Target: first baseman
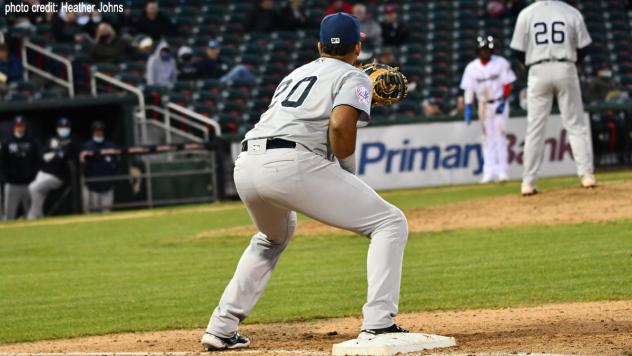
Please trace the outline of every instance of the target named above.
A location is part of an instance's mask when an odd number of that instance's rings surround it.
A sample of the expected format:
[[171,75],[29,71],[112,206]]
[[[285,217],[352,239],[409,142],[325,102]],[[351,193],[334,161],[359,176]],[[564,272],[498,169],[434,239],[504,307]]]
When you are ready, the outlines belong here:
[[242,144],[242,151],[235,163],[234,178],[237,190],[258,230],[241,257],[235,272],[212,315],[201,344],[208,350],[247,347],[251,341],[237,333],[238,324],[248,316],[261,296],[282,253],[290,241],[297,223],[296,211],[327,224],[355,232],[371,238],[367,261],[368,287],[367,301],[363,308],[363,323],[359,337],[370,338],[378,334],[407,332],[392,321],[398,310],[403,251],[408,237],[407,220],[401,210],[387,202],[355,175],[355,157],[356,126],[369,122],[373,88],[371,78],[352,65],[361,51],[359,24],[358,19],[343,12],[324,17],[320,26],[319,58],[294,70],[278,85],[267,111],[263,114],[259,123],[247,134]]
[[529,68],[527,98],[528,123],[524,151],[524,170],[521,191],[523,195],[531,195],[537,193],[537,175],[542,161],[545,124],[552,108],[553,98],[557,97],[562,119],[562,124],[567,131],[582,186],[590,188],[597,184],[594,176],[593,157],[590,128],[588,118],[584,111],[576,64],[585,54],[584,49],[592,42],[583,18],[578,10],[562,1],[546,0],[536,2],[521,11],[517,20],[510,48],[520,52],[524,64]]
[[506,136],[506,127],[509,114],[509,108],[507,104],[512,88],[512,83],[517,79],[509,63],[505,58],[493,54],[494,46],[494,39],[490,36],[482,36],[477,38],[477,45],[479,57],[467,65],[462,78],[460,87],[465,91],[464,99],[466,104],[464,114],[465,121],[469,124],[473,115],[473,98],[477,97],[479,116],[483,130],[483,153],[484,159],[482,183],[488,183],[495,179],[502,182],[508,180],[508,142]]

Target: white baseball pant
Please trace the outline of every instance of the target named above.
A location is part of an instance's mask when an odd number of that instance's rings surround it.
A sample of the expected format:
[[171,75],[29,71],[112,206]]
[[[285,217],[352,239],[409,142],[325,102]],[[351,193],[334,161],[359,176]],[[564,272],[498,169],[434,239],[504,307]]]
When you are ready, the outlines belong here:
[[501,114],[497,114],[496,110],[500,102],[496,102],[486,104],[485,117],[482,123],[484,132],[483,139],[483,156],[484,160],[483,171],[483,175],[484,179],[502,178],[506,178],[508,169],[508,141],[506,135],[506,129],[509,112],[509,103],[507,103],[504,110]]
[[578,74],[574,63],[564,62],[549,62],[532,66],[529,70],[527,96],[528,122],[524,153],[523,185],[535,187],[538,173],[543,158],[545,125],[552,108],[553,98],[557,97],[558,103],[561,113],[562,125],[567,130],[571,147],[577,168],[577,172],[580,177],[586,174],[592,174],[594,170],[593,163],[593,154],[589,119],[584,113]]
[[390,327],[398,309],[403,253],[408,234],[407,220],[401,210],[382,199],[374,190],[354,175],[345,171],[337,164],[309,151],[298,145],[296,149],[263,149],[258,153],[242,152],[235,163],[234,177],[237,190],[259,232],[254,235],[239,262],[235,272],[209,322],[207,332],[222,337],[230,337],[237,329],[239,322],[247,317],[259,299],[281,254],[291,239],[296,226],[296,211],[329,225],[355,232],[370,237],[370,243],[367,260],[368,295],[363,310],[364,319],[362,329]]

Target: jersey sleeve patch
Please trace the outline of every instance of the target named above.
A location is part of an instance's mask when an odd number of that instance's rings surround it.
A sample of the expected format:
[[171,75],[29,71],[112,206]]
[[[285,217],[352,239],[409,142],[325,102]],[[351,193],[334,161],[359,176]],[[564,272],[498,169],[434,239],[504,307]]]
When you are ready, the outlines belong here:
[[369,91],[365,86],[360,85],[356,87],[356,95],[358,99],[359,102],[363,104],[368,106],[370,103],[370,99],[371,95]]

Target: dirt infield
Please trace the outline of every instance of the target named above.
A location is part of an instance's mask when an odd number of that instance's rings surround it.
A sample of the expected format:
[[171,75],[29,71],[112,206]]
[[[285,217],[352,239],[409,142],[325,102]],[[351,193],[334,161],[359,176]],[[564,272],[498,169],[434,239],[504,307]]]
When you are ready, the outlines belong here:
[[[490,310],[444,311],[413,313],[398,316],[398,322],[414,331],[454,336],[459,346],[444,351],[448,353],[471,354],[494,352],[503,353],[547,353],[593,355],[632,355],[632,300],[548,305],[536,307]],[[429,208],[406,211],[412,232],[425,232],[469,228],[532,225],[546,225],[614,220],[632,218],[632,182],[603,184],[593,191],[579,188],[553,191],[527,198],[514,195],[483,199]],[[311,322],[246,325],[240,330],[253,339],[250,354],[262,355],[291,354],[288,350],[298,354],[328,354],[333,344],[355,337],[360,326],[360,318],[341,318]],[[200,352],[199,339],[203,330],[197,329],[111,335],[7,345],[0,345],[1,352]],[[337,230],[312,221],[300,223],[296,234],[304,236],[332,233]],[[206,231],[190,238],[203,239],[230,234],[247,234],[255,232],[250,225],[228,229]]]
[[[512,353],[521,352],[592,355],[632,355],[632,301],[618,301],[549,305],[531,308],[412,313],[400,315],[397,321],[414,331],[454,336],[457,340],[457,347],[441,350],[446,353],[471,354],[486,352]],[[294,350],[296,354],[324,354],[330,351],[332,344],[356,337],[360,324],[359,318],[341,318],[303,323],[286,323],[262,325],[246,325],[241,328],[242,333],[249,336],[252,341],[251,353],[257,355],[293,354],[286,350]],[[202,352],[198,342],[203,329],[110,335],[0,346],[0,352]]]

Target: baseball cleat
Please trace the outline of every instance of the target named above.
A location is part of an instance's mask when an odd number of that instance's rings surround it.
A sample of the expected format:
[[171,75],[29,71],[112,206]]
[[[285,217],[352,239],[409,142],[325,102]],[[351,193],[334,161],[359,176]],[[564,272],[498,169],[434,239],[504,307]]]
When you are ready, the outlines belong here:
[[480,184],[484,184],[491,183],[493,181],[493,177],[492,176],[484,175],[482,179],[480,180]]
[[587,188],[595,188],[597,185],[594,175],[589,173],[582,176],[581,181],[582,187]]
[[538,193],[537,189],[533,186],[529,185],[522,185],[521,188],[521,192],[522,196],[530,196],[534,195]]
[[361,330],[360,335],[359,333],[358,339],[370,339],[374,338],[379,335],[393,333],[409,333],[409,331],[402,328],[395,324],[394,324],[389,327],[378,329],[365,329]]
[[502,173],[498,175],[498,182],[503,183],[507,182],[509,179],[508,175],[506,173]]
[[224,338],[205,332],[201,340],[201,344],[207,351],[211,351],[231,349],[244,348],[250,346],[250,340],[245,337],[240,335],[236,332],[232,337],[228,338]]

